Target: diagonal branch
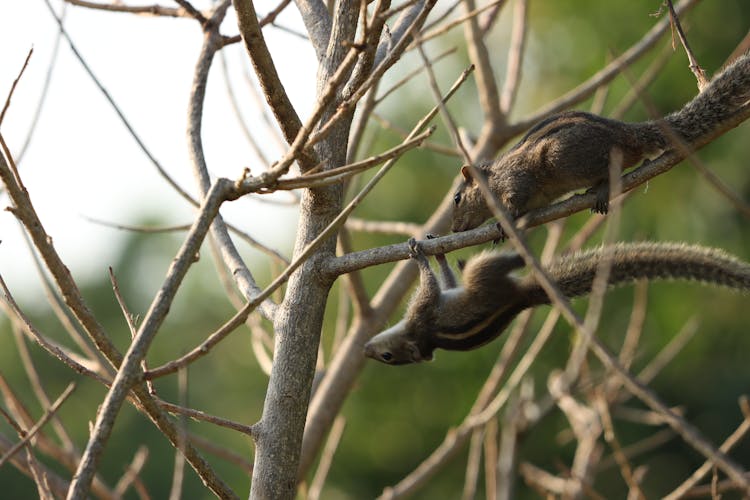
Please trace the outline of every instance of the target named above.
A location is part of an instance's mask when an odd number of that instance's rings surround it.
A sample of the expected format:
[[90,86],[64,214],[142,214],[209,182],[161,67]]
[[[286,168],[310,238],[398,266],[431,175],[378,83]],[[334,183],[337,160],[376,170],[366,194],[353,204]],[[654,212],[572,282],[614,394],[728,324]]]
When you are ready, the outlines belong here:
[[326,51],[331,35],[331,27],[332,25],[331,16],[322,0],[295,0],[295,4],[298,8],[319,62],[323,61],[326,55]]
[[[121,407],[131,388],[142,381],[140,366],[152,341],[165,318],[177,290],[199,250],[200,246],[208,231],[211,223],[232,187],[231,181],[220,178],[213,186],[206,198],[198,216],[168,271],[162,287],[157,293],[132,343],[121,364],[111,387],[100,408],[90,437],[68,494],[68,498],[84,498],[87,493],[105,446],[111,434],[114,423]],[[209,486],[216,492],[231,496],[237,496],[225,485],[218,483]],[[178,441],[176,433],[171,437]]]
[[[281,81],[263,35],[252,0],[232,0],[237,14],[239,30],[268,104],[270,107],[285,138],[289,144],[293,143],[302,125],[299,117],[291,102]],[[304,164],[314,163],[309,159],[301,157],[300,161]]]
[[3,454],[0,458],[0,467],[34,437],[39,430],[54,416],[61,405],[72,393],[75,388],[75,383],[70,383],[65,390],[45,412],[43,416],[39,420],[26,434],[21,440]]

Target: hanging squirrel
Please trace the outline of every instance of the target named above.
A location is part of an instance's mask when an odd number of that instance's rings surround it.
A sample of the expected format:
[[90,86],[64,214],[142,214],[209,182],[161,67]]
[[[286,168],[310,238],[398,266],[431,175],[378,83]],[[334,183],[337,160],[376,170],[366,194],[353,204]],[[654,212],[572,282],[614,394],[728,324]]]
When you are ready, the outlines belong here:
[[[491,190],[513,217],[518,217],[531,210],[545,206],[566,193],[590,187],[598,196],[592,211],[607,213],[609,197],[608,187],[610,157],[617,153],[621,169],[630,168],[643,159],[654,159],[670,148],[671,134],[664,132],[666,126],[687,145],[714,129],[722,121],[726,120],[750,100],[750,54],[741,56],[711,81],[703,91],[678,111],[668,115],[661,120],[636,123],[627,123],[580,111],[569,111],[550,116],[533,126],[519,142],[497,159],[476,166],[476,172],[485,178]],[[484,198],[469,168],[465,166],[460,169],[464,180],[454,196],[452,231],[459,232],[475,228],[492,216]]]
[[[420,272],[420,284],[412,298],[404,318],[393,326],[373,337],[364,347],[364,355],[387,364],[398,365],[431,360],[435,349],[468,350],[477,348],[495,339],[522,310],[551,302],[531,273],[520,279],[509,274],[525,264],[519,254],[485,251],[471,258],[462,270],[463,286],[458,285],[443,255],[437,256],[444,279],[444,289],[440,286],[419,244],[412,237],[409,241],[410,255],[417,262]],[[562,256],[545,270],[566,297],[582,296],[590,292],[597,268],[602,258],[611,258],[611,268],[608,280],[609,285],[621,285],[640,279],[676,279],[693,280],[745,291],[750,290],[750,265],[718,249],[680,243],[641,242],[637,243],[620,243],[607,248],[602,247]]]

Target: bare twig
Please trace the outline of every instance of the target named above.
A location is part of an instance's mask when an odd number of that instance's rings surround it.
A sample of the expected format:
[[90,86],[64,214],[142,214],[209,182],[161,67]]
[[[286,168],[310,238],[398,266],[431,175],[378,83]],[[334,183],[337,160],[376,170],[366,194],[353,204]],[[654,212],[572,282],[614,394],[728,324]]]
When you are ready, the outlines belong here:
[[279,180],[276,184],[269,188],[268,193],[280,188],[285,190],[315,187],[340,182],[356,174],[378,165],[388,160],[400,158],[404,153],[421,145],[435,130],[434,126],[388,150],[360,161],[318,173],[306,173],[298,177]]
[[[515,134],[528,128],[532,124],[549,115],[563,110],[586,99],[599,87],[614,79],[624,68],[630,65],[658,42],[669,26],[668,20],[664,19],[659,22],[636,43],[615,59],[584,82],[557,99],[536,111],[532,116],[526,118],[510,127]],[[682,0],[676,10],[680,15],[693,7],[700,0]]]
[[125,473],[117,483],[114,489],[115,494],[122,497],[131,485],[134,485],[134,487],[141,497],[144,498],[143,493],[145,489],[138,476],[148,457],[149,453],[148,448],[142,444],[136,452],[131,462],[126,469]]
[[11,100],[17,85],[26,69],[30,59],[33,53],[33,48],[29,50],[21,69],[12,84],[2,109],[0,112],[0,125],[2,125],[5,115],[10,105]]
[[346,225],[347,229],[354,231],[360,231],[370,233],[376,233],[412,236],[418,235],[422,231],[422,226],[418,224],[398,221],[373,221],[361,219],[354,217],[350,217],[347,221]]
[[514,11],[514,16],[511,40],[508,51],[508,58],[505,81],[501,92],[499,101],[500,111],[503,115],[507,116],[513,107],[520,82],[523,57],[525,47],[526,35],[528,28],[528,0],[516,0]]
[[71,50],[82,66],[85,71],[109,103],[133,139],[134,139],[141,150],[151,162],[165,181],[178,193],[187,200],[194,199],[183,188],[176,183],[146,146],[131,124],[113,98],[93,72],[73,42],[70,36],[64,26],[60,17],[55,12],[49,0],[44,0],[49,11],[57,23],[61,33],[68,43]]
[[322,491],[323,486],[332,462],[333,456],[337,448],[345,427],[346,421],[341,415],[334,422],[330,432],[319,463],[318,468],[309,489],[307,499],[310,500],[318,500]]
[[615,433],[613,424],[609,409],[607,400],[604,394],[600,393],[595,400],[595,406],[598,412],[604,431],[604,437],[613,451],[613,455],[619,466],[624,480],[629,487],[631,494],[635,494],[635,498],[642,499],[646,499],[639,485],[635,480],[632,467],[624,453],[619,441]]
[[[90,487],[90,483],[119,411],[129,391],[142,377],[139,366],[168,311],[175,294],[194,258],[221,204],[225,200],[232,183],[225,179],[219,179],[209,192],[197,219],[169,269],[163,285],[154,298],[148,312],[120,366],[117,374],[97,416],[96,422],[76,473],[70,487],[69,496],[76,497],[84,496]],[[226,486],[216,478],[209,487],[218,493],[231,496],[237,496]]]
[[34,437],[39,430],[53,417],[59,408],[72,393],[75,388],[75,383],[70,383],[67,387],[61,394],[45,412],[43,416],[39,420],[29,431],[25,433],[22,440],[5,452],[0,458],[0,467]]
[[[178,420],[178,445],[175,450],[175,456],[169,500],[179,500],[182,496],[185,466],[184,449],[187,442],[187,421],[184,413],[180,413]],[[178,396],[181,407],[187,407],[187,398],[188,374],[187,369],[182,369],[178,371]]]
[[670,22],[673,28],[677,33],[688,57],[690,63],[689,67],[696,77],[699,91],[701,91],[707,86],[709,82],[702,67],[698,63],[692,51],[689,46],[678,16],[675,11],[672,0],[665,0],[669,11]]
[[101,10],[113,12],[122,12],[143,15],[148,15],[170,17],[189,17],[189,14],[183,9],[165,7],[157,4],[141,6],[136,6],[124,5],[118,2],[108,3],[102,3],[83,0],[65,0],[66,3],[73,5],[97,10]]
[[464,484],[461,497],[462,500],[469,500],[475,498],[482,454],[482,445],[484,434],[483,429],[477,427],[471,434],[469,446],[468,457],[466,461],[466,470],[464,480]]
[[[20,358],[37,399],[42,406],[48,408],[52,404],[43,386],[42,380],[32,360],[20,327],[14,324],[13,332]],[[73,462],[76,462],[80,458],[73,442],[63,424],[56,414],[52,419],[52,425],[56,433],[63,445],[64,450],[71,456]]]
[[[25,138],[15,157],[18,164],[20,164],[32,140],[35,131],[51,85],[53,72],[56,65],[62,38],[62,32],[58,31],[55,40],[50,59],[45,76],[43,87],[40,93],[39,98],[27,131]],[[61,21],[64,20],[67,7],[67,3],[63,3],[59,14]]]
[[[725,440],[719,448],[720,451],[727,453],[741,440],[743,439],[750,429],[750,409],[747,396],[742,396],[739,403],[743,413],[744,419],[731,435]],[[698,484],[701,480],[715,465],[711,460],[708,460],[692,473],[692,475],[670,493],[663,498],[666,500],[675,500],[682,497],[690,490]]]
[[201,25],[205,25],[207,23],[208,19],[189,2],[186,0],[174,0],[177,4],[181,6],[184,11],[191,17],[198,21]]

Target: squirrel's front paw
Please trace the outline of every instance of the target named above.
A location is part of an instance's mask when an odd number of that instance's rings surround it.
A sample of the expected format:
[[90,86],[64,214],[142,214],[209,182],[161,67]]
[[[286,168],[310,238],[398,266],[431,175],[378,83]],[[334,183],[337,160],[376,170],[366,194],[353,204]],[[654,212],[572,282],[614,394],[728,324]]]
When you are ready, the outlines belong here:
[[596,196],[595,202],[591,210],[592,213],[607,214],[609,207],[609,183],[600,183],[600,184],[589,189],[586,193],[594,193]]
[[408,242],[410,258],[417,258],[423,256],[423,252],[420,243],[414,238],[409,238]]

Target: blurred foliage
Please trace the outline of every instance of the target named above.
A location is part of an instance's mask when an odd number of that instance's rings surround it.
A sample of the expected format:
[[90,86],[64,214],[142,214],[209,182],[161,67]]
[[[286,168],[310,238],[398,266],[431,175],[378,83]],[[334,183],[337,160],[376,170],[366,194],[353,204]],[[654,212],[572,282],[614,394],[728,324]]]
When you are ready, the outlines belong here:
[[[371,498],[412,470],[441,442],[447,429],[462,421],[502,347],[503,339],[469,353],[438,352],[434,363],[394,368],[369,361],[343,411],[347,425],[322,498]],[[715,442],[721,442],[742,420],[736,401],[750,386],[747,296],[692,284],[659,283],[650,285],[648,315],[634,369],[642,368],[693,316],[700,319],[699,333],[651,385],[668,404],[681,405],[689,419]],[[603,2],[592,0],[531,2],[529,44],[516,119],[585,80],[614,55],[623,52],[654,24],[655,1]],[[624,207],[619,240],[680,240],[721,247],[750,261],[750,233],[747,221],[686,162],[640,188]],[[248,330],[239,330],[189,369],[188,406],[249,424],[260,417],[267,382],[251,352]],[[461,161],[423,148],[405,155],[355,213],[364,219],[424,222],[445,195]],[[150,367],[178,357],[219,327],[234,312],[216,276],[208,247],[192,269],[148,357]],[[151,454],[141,475],[154,499],[167,497],[175,454],[149,421],[129,407],[122,412],[104,455],[102,476],[113,485],[140,444],[148,445]],[[131,311],[142,318],[183,236],[132,234],[112,266]],[[693,50],[710,75],[745,34],[750,18],[750,3],[744,0],[700,3],[684,20]],[[84,446],[104,388],[75,374],[32,345],[32,354],[52,399],[72,380],[79,380],[79,388],[60,412],[78,446]],[[743,162],[750,154],[746,124],[704,149],[699,155],[713,171],[746,200],[750,199],[750,175]],[[657,450],[634,459],[634,464],[649,464],[644,487],[649,497],[661,494],[703,462],[701,457],[675,438]],[[521,440],[521,458],[552,471],[572,461],[572,443],[559,443],[560,432],[569,427],[559,412],[552,412]],[[681,47],[647,92],[662,112],[677,109],[697,92]],[[387,100],[381,114],[404,129],[409,129],[434,103],[421,75]],[[130,336],[104,272],[101,281],[83,284],[83,293],[112,339],[124,351]],[[634,290],[625,287],[608,294],[599,333],[614,350],[619,346],[629,320]],[[0,368],[36,417],[41,414],[21,369],[7,319],[0,317]],[[570,350],[571,329],[562,320],[531,372],[537,389],[543,389],[549,370],[560,366]],[[462,490],[466,453],[465,449],[414,498],[458,498]],[[435,66],[444,89],[468,63],[459,27],[428,47],[435,53],[447,46],[458,45],[462,50]],[[189,429],[251,460],[252,442],[236,433],[191,420]],[[475,133],[481,122],[472,82],[460,90],[449,106],[460,125]],[[32,482],[8,465],[0,469],[0,483],[7,498],[30,498],[36,494]],[[507,11],[491,38],[495,70],[501,82],[510,30]],[[249,490],[249,478],[236,466],[207,454],[223,478],[243,497]],[[623,497],[625,487],[616,467],[602,473],[594,489],[606,497]],[[363,157],[398,143],[398,135],[373,125]],[[618,420],[615,427],[623,445],[637,441],[657,429]],[[69,343],[49,311],[35,314],[32,319],[44,333],[61,342]],[[324,332],[326,360],[333,335],[340,284],[332,291]],[[356,250],[402,241],[404,237],[353,234]],[[385,265],[363,270],[368,293],[374,293],[394,266]],[[173,403],[179,400],[175,376],[156,381],[157,394]],[[211,498],[188,467],[184,498]],[[630,86],[622,76],[611,86],[604,112],[613,108]],[[583,212],[567,220],[563,243],[590,217]],[[640,75],[667,38],[629,71]],[[750,463],[750,446],[743,444],[732,455],[741,463]],[[529,237],[539,252],[545,230],[537,227]],[[636,106],[626,117],[630,120],[648,119],[643,106]],[[441,122],[433,142],[451,144]],[[534,314],[533,327],[539,327],[548,308],[542,308]],[[519,498],[535,498],[519,482]],[[467,249],[449,258],[464,258],[479,249]],[[402,67],[420,64],[411,54]],[[0,423],[1,433],[13,435],[6,423]],[[585,300],[574,303],[583,312]],[[634,399],[627,406],[642,408]]]

